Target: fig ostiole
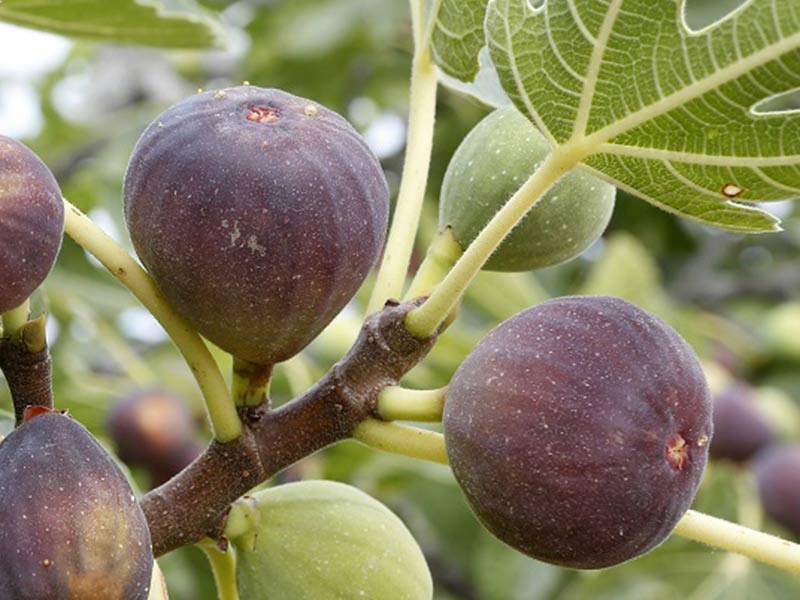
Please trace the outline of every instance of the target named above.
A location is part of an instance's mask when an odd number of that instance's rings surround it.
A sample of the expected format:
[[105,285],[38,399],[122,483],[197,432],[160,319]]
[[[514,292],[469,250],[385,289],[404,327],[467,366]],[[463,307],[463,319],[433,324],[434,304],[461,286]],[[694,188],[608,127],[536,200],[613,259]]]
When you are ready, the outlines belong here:
[[519,551],[546,562],[574,568],[601,568],[621,563],[654,548],[668,536],[692,502],[705,467],[712,430],[710,394],[699,361],[687,343],[669,326],[632,304],[616,297],[563,297],[531,307],[499,325],[476,346],[457,371],[448,387],[443,420],[448,456],[453,472],[478,519],[497,537]]
[[52,173],[39,157],[21,143],[0,134],[0,315],[21,305],[45,279],[53,267],[62,242],[64,226],[64,211],[60,189]]
[[131,156],[124,182],[125,216],[135,250],[165,296],[204,336],[237,358],[258,365],[271,365],[289,358],[310,343],[352,297],[379,256],[383,245],[388,213],[388,187],[379,161],[345,118],[314,102],[279,90],[242,86],[197,94],[164,111],[144,132]]
[[148,598],[154,560],[146,521],[129,484],[110,456],[83,426],[68,416],[55,411],[40,410],[26,413],[26,420],[0,443],[0,557],[0,598],[7,600],[144,600]]
[[[496,110],[485,118],[466,136],[449,163],[440,194],[439,229],[451,227],[456,240],[465,249],[495,214],[529,178],[551,150],[548,142],[526,117],[511,105]],[[552,266],[575,258],[602,235],[612,215],[616,190],[614,186],[586,172],[575,170],[564,175],[532,208],[488,258],[484,269],[502,271],[524,271]]]
[[245,515],[234,515],[239,510],[235,504],[231,517],[241,522],[249,522],[249,527],[241,527],[232,540],[237,552],[237,579],[240,596],[249,600],[285,600],[356,599],[431,600],[433,593],[431,576],[420,548],[402,521],[381,503],[354,487],[330,481],[302,481],[263,490],[243,499],[240,506]]

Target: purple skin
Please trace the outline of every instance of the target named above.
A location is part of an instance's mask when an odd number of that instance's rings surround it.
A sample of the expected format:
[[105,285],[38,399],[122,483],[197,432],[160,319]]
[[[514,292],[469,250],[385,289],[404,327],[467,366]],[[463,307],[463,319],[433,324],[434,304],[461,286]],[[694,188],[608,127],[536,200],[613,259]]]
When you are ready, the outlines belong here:
[[710,447],[710,456],[714,459],[725,459],[737,462],[746,462],[760,450],[774,441],[775,435],[773,428],[758,410],[752,399],[753,393],[750,387],[740,382],[729,386],[714,398],[713,407],[714,434]]
[[195,418],[184,401],[168,392],[156,389],[136,393],[123,398],[112,407],[108,415],[108,429],[116,447],[117,456],[128,465],[143,466],[150,475],[152,487],[156,487],[176,475],[202,452],[203,447],[197,440],[197,427]]
[[764,511],[773,519],[791,531],[796,535],[800,535],[800,445],[796,444],[783,445],[767,447],[756,455],[753,461],[752,466],[758,482],[759,493]]
[[153,560],[150,537],[144,516],[127,481],[111,458],[84,427],[69,417],[57,412],[48,412],[25,421],[0,444],[0,544],[0,598],[8,600],[145,600],[148,596]]
[[350,299],[377,260],[384,242],[388,210],[388,189],[380,164],[355,130],[342,117],[316,103],[278,90],[244,86],[195,95],[168,109],[149,126],[137,144],[128,167],[124,187],[126,218],[135,250],[169,301],[207,338],[236,357],[260,365],[270,365],[290,358],[313,340]]
[[22,304],[45,279],[53,267],[61,245],[64,226],[64,212],[60,189],[54,177],[46,165],[26,146],[0,134],[0,314]]
[[706,461],[712,429],[710,396],[702,369],[693,351],[674,330],[650,314],[619,298],[586,296],[555,299],[527,309],[498,326],[476,346],[453,377],[445,401],[444,428],[449,460],[456,478],[479,520],[498,538],[523,553],[543,561],[574,568],[601,568],[624,562],[658,546],[670,533],[694,499]]

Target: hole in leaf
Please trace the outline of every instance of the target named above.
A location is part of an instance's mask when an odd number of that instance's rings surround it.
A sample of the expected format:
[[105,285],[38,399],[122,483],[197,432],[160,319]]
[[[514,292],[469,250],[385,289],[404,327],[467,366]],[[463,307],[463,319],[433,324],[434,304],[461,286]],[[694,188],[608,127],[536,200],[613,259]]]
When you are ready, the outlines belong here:
[[765,114],[800,110],[800,88],[796,88],[767,98],[759,102],[752,107],[752,112],[759,114]]
[[689,28],[693,31],[698,31],[724,18],[737,8],[746,2],[746,0],[716,0],[712,1],[704,0],[686,0],[684,4],[684,19]]

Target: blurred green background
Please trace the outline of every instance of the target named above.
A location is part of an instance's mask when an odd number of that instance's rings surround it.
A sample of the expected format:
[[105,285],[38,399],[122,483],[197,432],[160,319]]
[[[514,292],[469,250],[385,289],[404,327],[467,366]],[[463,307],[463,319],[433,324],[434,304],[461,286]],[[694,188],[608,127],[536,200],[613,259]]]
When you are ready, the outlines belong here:
[[[248,82],[311,98],[343,114],[361,131],[383,162],[394,197],[401,173],[407,114],[411,42],[408,9],[404,0],[208,0],[198,3],[170,0],[169,7],[211,15],[225,26],[226,48],[208,51],[162,50],[77,41],[0,24],[0,133],[21,138],[53,168],[65,194],[130,251],[121,211],[121,184],[130,151],[146,125],[169,105],[197,91]],[[800,268],[800,215],[790,202],[770,206],[783,220],[783,233],[749,237],[708,229],[663,213],[642,201],[620,193],[612,223],[603,239],[575,261],[532,274],[482,273],[468,295],[461,315],[426,361],[409,374],[405,383],[413,388],[444,386],[473,344],[501,320],[547,297],[578,293],[609,294],[627,298],[667,320],[686,337],[707,364],[712,387],[720,391],[731,378],[744,380],[755,386],[758,404],[788,440],[800,440]],[[472,517],[448,469],[344,443],[296,464],[282,479],[325,477],[355,484],[384,502],[404,519],[424,549],[435,580],[437,600],[763,599],[800,597],[800,582],[785,573],[676,538],[646,556],[617,568],[592,572],[567,571],[528,559],[487,535]],[[67,238],[54,272],[35,298],[35,307],[48,312],[56,400],[107,443],[106,411],[118,399],[135,390],[160,387],[186,398],[202,423],[202,404],[190,373],[160,328],[126,290]],[[490,110],[474,99],[440,87],[428,198],[415,261],[419,260],[436,229],[436,198],[448,160],[463,137]],[[344,354],[357,331],[370,283],[312,347],[276,370],[273,393],[279,403],[308,387]],[[789,533],[763,517],[748,469],[714,463],[709,469],[694,508],[791,537]],[[185,549],[161,559],[173,600],[215,599],[212,577],[199,550]],[[739,3],[735,0],[690,1],[689,23],[698,27]],[[10,407],[6,386],[0,386],[0,407]],[[230,359],[216,353],[226,370]],[[134,469],[141,486],[147,481]]]

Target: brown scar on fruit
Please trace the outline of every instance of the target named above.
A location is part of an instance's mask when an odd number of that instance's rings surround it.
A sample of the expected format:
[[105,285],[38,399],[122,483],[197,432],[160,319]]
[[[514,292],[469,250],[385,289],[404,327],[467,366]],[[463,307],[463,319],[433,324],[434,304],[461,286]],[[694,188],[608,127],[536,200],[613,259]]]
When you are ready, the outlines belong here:
[[722,194],[728,198],[735,198],[742,194],[745,190],[740,186],[735,183],[731,182],[727,182],[723,185],[721,190]]
[[249,121],[265,124],[273,123],[277,121],[281,118],[280,112],[277,108],[271,107],[251,107],[248,111],[246,118]]
[[688,451],[688,445],[684,438],[679,434],[675,434],[668,442],[666,448],[666,458],[670,465],[677,470],[682,470],[684,466],[689,460]]

